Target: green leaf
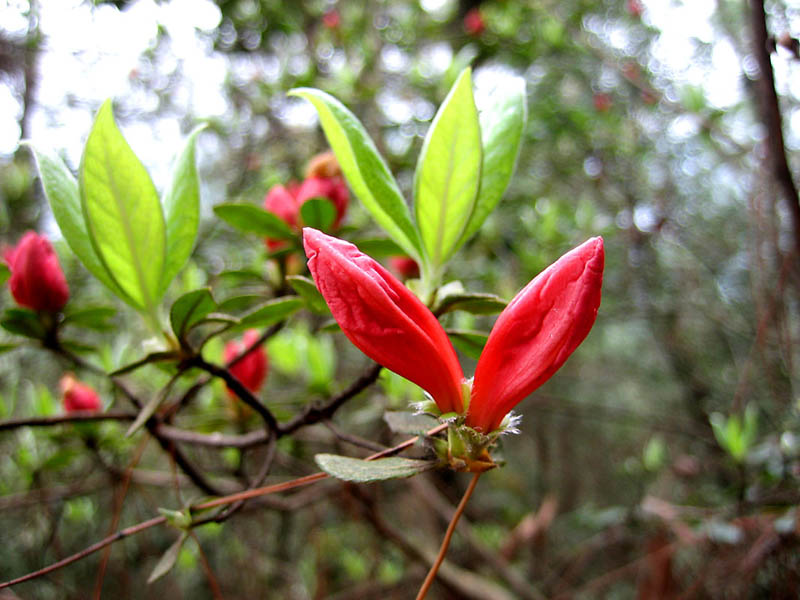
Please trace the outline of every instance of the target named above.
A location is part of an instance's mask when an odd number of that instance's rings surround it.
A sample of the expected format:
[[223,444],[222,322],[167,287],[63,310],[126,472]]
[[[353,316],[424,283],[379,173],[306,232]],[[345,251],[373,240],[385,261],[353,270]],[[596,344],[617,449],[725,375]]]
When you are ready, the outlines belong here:
[[525,80],[518,77],[509,77],[503,79],[490,93],[487,106],[480,106],[479,117],[483,150],[480,187],[474,210],[458,244],[459,247],[474,235],[497,205],[511,178],[516,164],[527,117],[527,107],[525,93]]
[[274,324],[287,318],[299,309],[303,307],[303,301],[297,297],[283,297],[268,302],[251,312],[242,317],[240,323],[234,330],[237,331],[254,327],[266,327]]
[[488,335],[480,332],[448,329],[446,331],[452,342],[455,347],[463,352],[468,356],[474,359],[478,359],[488,339]]
[[263,295],[243,295],[229,298],[219,303],[216,310],[222,313],[233,314],[253,309],[255,305],[262,303],[264,299]]
[[127,431],[125,436],[130,437],[144,425],[155,413],[161,404],[170,392],[174,384],[182,373],[176,373],[170,380],[157,394],[153,394],[144,406],[140,410],[136,418]]
[[297,293],[305,302],[309,310],[317,314],[326,315],[331,313],[324,299],[318,290],[313,280],[307,277],[297,275],[285,277],[288,282]]
[[81,199],[88,232],[96,253],[117,284],[137,307],[152,315],[161,297],[166,245],[166,233],[164,217],[158,195],[148,173],[125,140],[115,123],[110,100],[106,101],[100,109],[86,143],[82,160],[80,176]]
[[472,214],[476,202],[481,176],[481,132],[472,90],[471,69],[467,68],[461,74],[438,111],[428,131],[417,164],[414,181],[415,213],[424,246],[435,272],[449,259],[457,248]]
[[316,197],[308,200],[301,205],[300,210],[300,219],[303,225],[324,231],[330,228],[336,218],[336,209],[332,202],[328,199],[323,197]]
[[288,93],[309,100],[317,110],[326,137],[353,192],[361,201],[379,225],[412,257],[421,261],[422,249],[418,232],[414,225],[407,205],[391,172],[361,123],[345,106],[334,97],[319,90],[310,88],[297,88]]
[[0,354],[3,354],[16,349],[16,348],[20,346],[18,344],[4,343],[0,343]]
[[217,304],[213,298],[209,288],[202,288],[184,294],[175,301],[172,306],[170,312],[170,320],[173,331],[179,339],[183,339],[191,326],[205,317],[210,313],[217,309]]
[[60,157],[53,153],[40,150],[31,145],[44,190],[60,230],[70,247],[89,272],[117,296],[136,308],[140,308],[116,283],[96,253],[89,235],[83,212],[78,184]]
[[276,215],[253,204],[221,204],[214,207],[215,214],[221,219],[238,230],[247,233],[254,233],[274,239],[289,240],[294,239],[298,236],[285,222]]
[[331,476],[344,481],[363,483],[409,477],[432,469],[437,466],[437,462],[396,457],[392,457],[371,461],[330,454],[317,454],[314,459],[320,469]]
[[436,311],[437,314],[443,314],[454,311],[459,310],[475,314],[487,315],[500,313],[508,304],[500,297],[492,294],[476,293],[470,293],[464,292],[462,293],[448,295],[439,301]]
[[11,274],[9,267],[4,263],[0,262],[0,286],[5,284],[8,279],[10,278]]
[[45,329],[36,313],[27,309],[15,308],[6,310],[0,322],[0,326],[8,332],[35,339],[42,339],[45,335]]
[[177,360],[180,358],[180,353],[173,351],[161,351],[151,353],[140,359],[134,362],[124,366],[110,373],[110,376],[117,376],[129,373],[148,364]]
[[400,256],[405,255],[405,251],[393,241],[389,239],[362,239],[364,240],[353,241],[360,251],[374,258],[381,258],[393,256]]
[[199,185],[195,161],[195,141],[198,134],[206,127],[203,125],[196,128],[189,134],[185,146],[173,165],[172,178],[169,186],[164,193],[162,202],[166,228],[166,261],[162,277],[161,294],[163,294],[179,270],[184,266],[192,251],[197,233],[199,221]]
[[100,331],[105,331],[114,327],[107,321],[116,314],[116,309],[111,307],[89,307],[66,314],[62,323],[64,325],[68,324],[95,330]]
[[181,549],[184,543],[189,536],[189,532],[185,531],[180,534],[178,539],[169,547],[161,557],[148,578],[146,583],[151,584],[169,572],[175,564],[178,558]]
[[393,411],[384,413],[383,418],[391,430],[396,433],[414,435],[424,434],[431,429],[439,425],[439,421],[430,415],[412,413],[410,412]]

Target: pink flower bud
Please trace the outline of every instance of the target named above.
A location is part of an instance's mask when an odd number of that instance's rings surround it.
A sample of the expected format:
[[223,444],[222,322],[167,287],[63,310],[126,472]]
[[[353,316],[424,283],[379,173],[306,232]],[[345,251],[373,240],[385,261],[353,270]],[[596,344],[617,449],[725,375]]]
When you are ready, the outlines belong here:
[[338,11],[334,10],[330,10],[323,15],[323,23],[326,28],[331,29],[336,29],[340,26],[341,20]]
[[471,8],[465,15],[463,21],[464,29],[469,35],[478,36],[485,30],[485,23],[479,8]]
[[336,218],[331,228],[337,229],[346,213],[349,200],[349,192],[344,180],[340,177],[329,177],[312,176],[305,179],[300,186],[297,192],[297,199],[298,209],[305,202],[310,199],[317,197],[322,197],[331,201],[336,210]]
[[8,249],[4,252],[4,259],[11,272],[9,287],[12,295],[19,305],[38,311],[57,312],[63,308],[69,297],[69,289],[57,257],[49,241],[30,230],[22,238],[16,247]]
[[567,253],[535,278],[511,301],[498,318],[491,332],[477,365],[466,424],[487,434],[497,428],[507,413],[519,402],[550,378],[562,365],[588,334],[594,323],[600,303],[604,253],[602,237],[595,237]]
[[593,95],[593,104],[596,111],[601,112],[606,112],[610,110],[612,106],[613,102],[611,96],[607,94],[603,93],[597,93]]
[[[296,198],[297,185],[290,184],[288,188],[281,185],[273,186],[269,191],[264,199],[263,208],[268,211],[274,214],[293,228],[297,227],[297,215],[299,205]],[[284,245],[285,241],[268,238],[266,240],[267,247],[271,250],[276,250]]]
[[100,399],[97,393],[89,386],[80,382],[71,374],[66,374],[61,379],[59,384],[62,392],[62,401],[65,412],[69,413],[79,411],[100,411],[102,406]]
[[393,256],[389,258],[389,267],[395,274],[404,279],[417,278],[420,274],[419,266],[415,260],[406,256]]
[[[268,371],[268,358],[263,346],[259,345],[228,369],[234,377],[236,377],[250,392],[257,393],[265,381]],[[224,348],[224,362],[228,363],[233,360],[258,340],[260,332],[251,329],[245,332],[241,341],[237,340],[229,341]],[[236,397],[235,393],[228,389],[228,394],[232,397]]]
[[381,265],[349,243],[326,235],[312,228],[304,228],[304,243],[309,268],[319,289],[341,329],[354,345],[375,361],[422,387],[431,395],[442,412],[461,412],[463,374],[455,352],[444,330],[434,315],[417,297]]

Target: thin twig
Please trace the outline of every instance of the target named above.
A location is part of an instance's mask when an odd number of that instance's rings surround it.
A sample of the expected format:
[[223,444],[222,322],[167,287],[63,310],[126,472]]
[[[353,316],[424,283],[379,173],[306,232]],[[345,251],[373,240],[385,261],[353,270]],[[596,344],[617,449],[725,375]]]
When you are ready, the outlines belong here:
[[454,531],[459,519],[463,513],[470,498],[473,493],[481,474],[480,472],[476,472],[473,477],[458,506],[451,520],[446,532],[440,548],[439,553],[419,591],[416,600],[423,600],[427,594],[445,557]]
[[67,414],[58,415],[43,417],[35,417],[12,419],[0,421],[0,431],[10,430],[22,427],[41,427],[54,426],[62,424],[85,422],[91,422],[111,420],[127,421],[136,419],[136,414],[134,413],[119,411],[108,412],[84,411],[77,411]]

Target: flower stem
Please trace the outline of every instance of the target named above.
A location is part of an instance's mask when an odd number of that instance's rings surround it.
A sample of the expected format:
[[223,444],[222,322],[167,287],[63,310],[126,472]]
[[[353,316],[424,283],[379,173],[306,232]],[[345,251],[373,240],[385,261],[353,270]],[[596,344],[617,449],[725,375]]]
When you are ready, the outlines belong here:
[[481,473],[476,472],[453,515],[443,540],[437,557],[419,591],[416,600],[423,600],[430,588],[444,559],[456,526],[476,486]]

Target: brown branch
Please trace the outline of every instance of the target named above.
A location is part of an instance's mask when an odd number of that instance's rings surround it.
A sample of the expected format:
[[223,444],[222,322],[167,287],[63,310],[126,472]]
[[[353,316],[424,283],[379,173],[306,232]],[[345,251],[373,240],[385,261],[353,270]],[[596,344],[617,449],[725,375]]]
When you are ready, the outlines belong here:
[[12,419],[0,421],[0,431],[10,430],[21,427],[39,427],[54,426],[62,424],[111,420],[127,421],[136,419],[136,414],[122,411],[111,411],[103,413],[92,411],[78,411],[66,414],[43,417],[35,417]]

